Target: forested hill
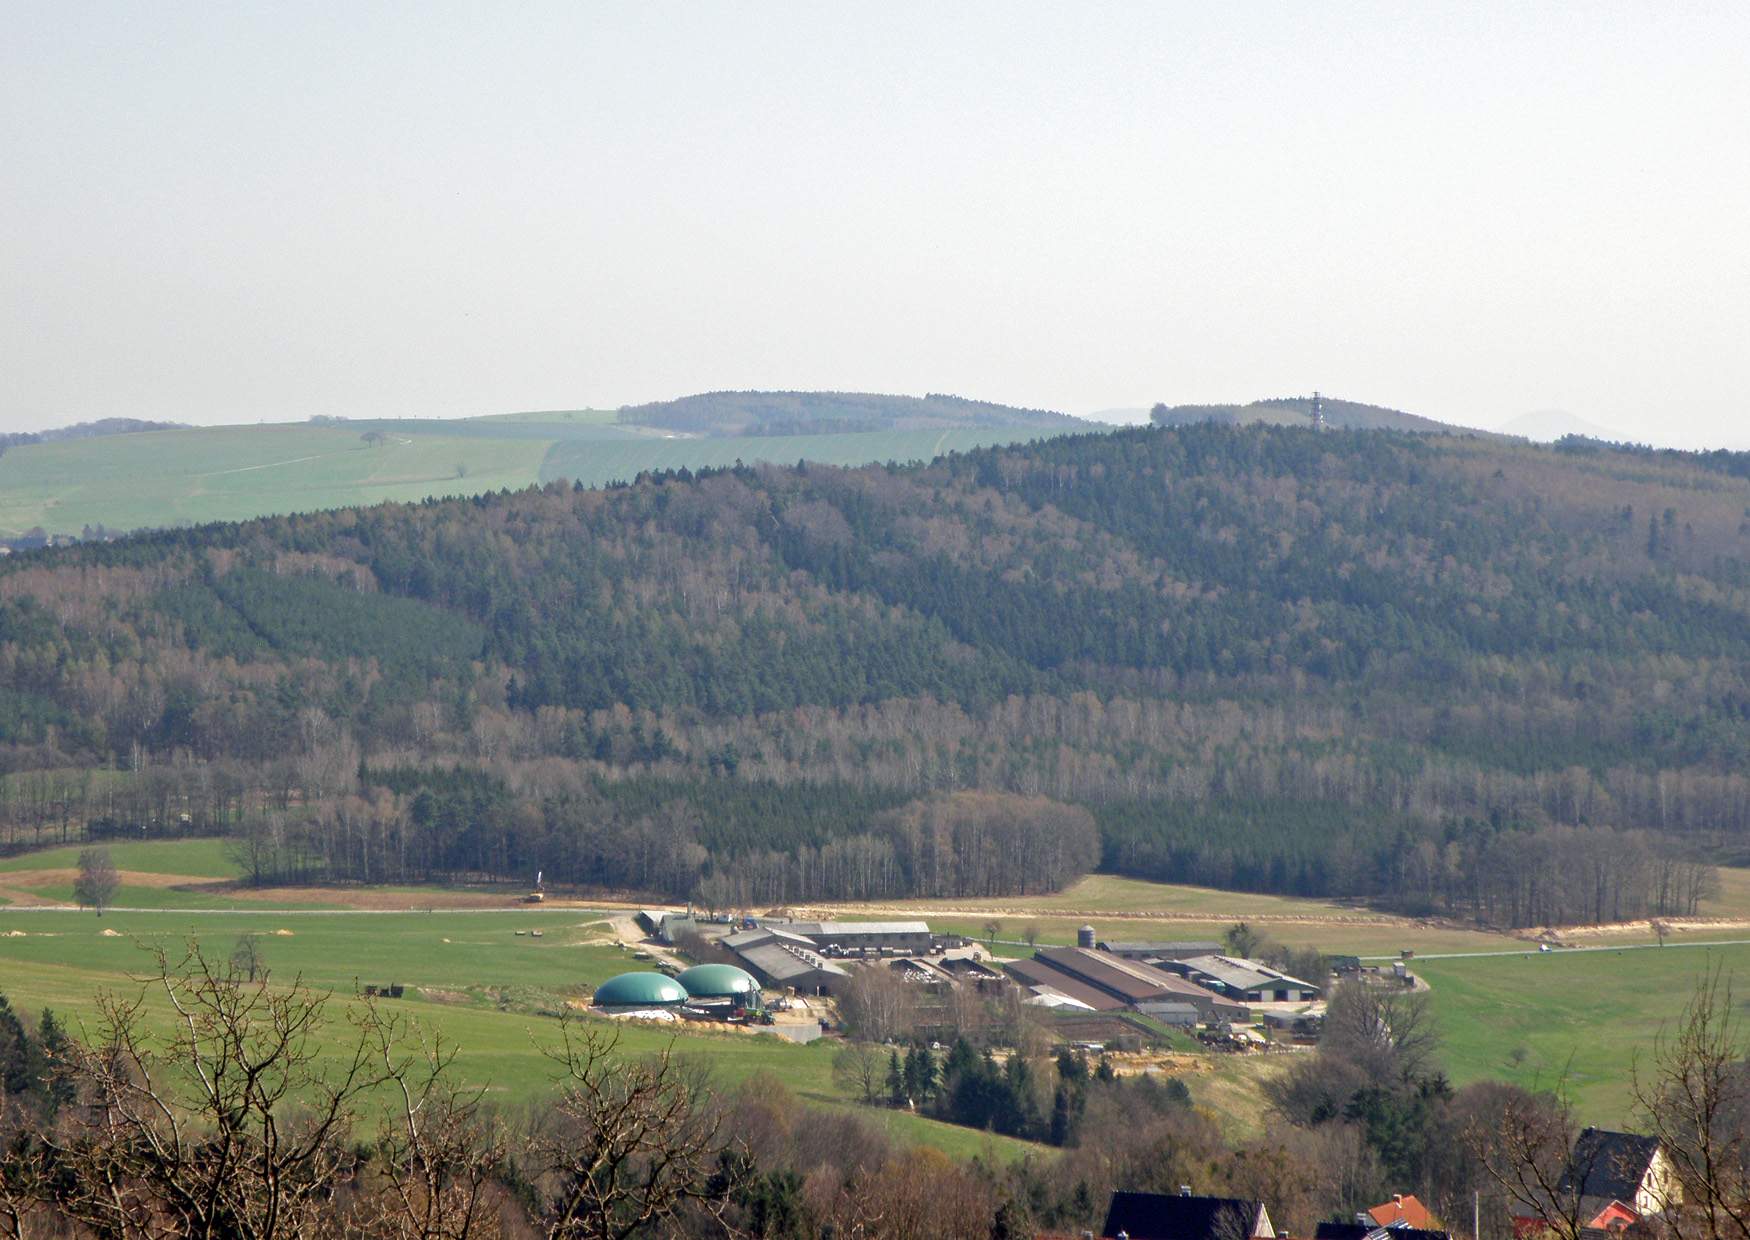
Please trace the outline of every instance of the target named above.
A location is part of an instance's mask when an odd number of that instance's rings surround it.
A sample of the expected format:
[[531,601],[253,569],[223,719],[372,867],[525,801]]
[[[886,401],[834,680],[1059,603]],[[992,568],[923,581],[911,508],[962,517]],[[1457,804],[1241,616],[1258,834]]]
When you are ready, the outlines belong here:
[[1692,907],[1700,879],[1685,857],[1741,847],[1750,812],[1750,483],[1709,459],[1461,438],[1202,424],[1075,436],[948,457],[926,467],[760,468],[666,475],[600,491],[554,483],[538,490],[214,526],[13,557],[0,566],[0,751],[13,771],[0,828],[16,840],[96,816],[100,830],[226,826],[267,840],[265,873],[317,870],[375,879],[524,871],[723,900],[997,892],[1061,880],[1090,864],[1156,877],[1289,891],[1377,895],[1405,907],[1452,906],[1523,924]]
[[[1157,426],[1179,426],[1210,422],[1228,425],[1257,425],[1310,426],[1313,402],[1309,396],[1261,399],[1245,405],[1227,404],[1170,406],[1158,403],[1151,412],[1150,421]],[[1339,429],[1362,430],[1393,430],[1427,434],[1434,433],[1484,434],[1387,407],[1328,397],[1321,399],[1321,411],[1328,425]]]
[[1062,413],[1021,408],[937,393],[921,397],[864,393],[743,391],[702,393],[673,400],[623,407],[618,414],[620,423],[711,436],[760,436],[871,432],[876,431],[1018,427],[1066,432],[1087,427],[1081,420]]

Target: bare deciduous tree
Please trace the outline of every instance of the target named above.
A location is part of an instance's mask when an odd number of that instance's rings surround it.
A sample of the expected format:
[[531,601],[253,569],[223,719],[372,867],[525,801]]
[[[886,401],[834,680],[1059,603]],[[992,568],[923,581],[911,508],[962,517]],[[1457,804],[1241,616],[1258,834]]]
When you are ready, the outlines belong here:
[[872,1104],[881,1092],[886,1061],[873,1044],[865,1041],[850,1041],[834,1056],[833,1066],[833,1079],[842,1089],[857,1096],[866,1104]]
[[[55,1203],[70,1219],[103,1235],[143,1240],[165,1237],[238,1237],[251,1240],[338,1234],[331,1199],[353,1160],[345,1142],[358,1100],[390,1079],[387,1070],[373,1063],[369,1008],[353,1018],[359,1032],[332,1071],[319,1062],[328,1038],[327,997],[240,981],[191,946],[179,961],[154,951],[156,970],[135,998],[101,995],[97,1035],[71,1043],[72,1069],[84,1096],[71,1132],[45,1139],[59,1170]],[[167,1033],[155,1033],[145,1016],[146,996],[160,991],[173,1017]]]
[[840,1013],[845,1023],[857,1038],[877,1043],[909,1039],[915,1029],[917,993],[892,970],[877,966],[853,969],[850,981],[839,998]]
[[78,859],[78,871],[74,886],[74,896],[80,906],[94,908],[99,917],[111,903],[120,885],[119,875],[107,849],[96,847],[82,850]]
[[240,980],[250,983],[266,980],[267,970],[257,934],[245,933],[238,938],[230,957],[230,964],[233,974]]
[[615,1055],[619,1035],[567,1022],[562,1026],[562,1044],[548,1055],[562,1070],[560,1092],[544,1128],[530,1144],[548,1194],[543,1225],[551,1240],[621,1240],[651,1225],[673,1225],[689,1208],[721,1223],[734,1186],[734,1168],[744,1165],[720,1134],[721,1113],[710,1104],[706,1083],[690,1078],[667,1050],[648,1060],[629,1062]]
[[1660,1034],[1646,1066],[1636,1062],[1632,1089],[1638,1118],[1645,1132],[1658,1139],[1669,1174],[1667,1183],[1651,1186],[1664,1200],[1663,1227],[1674,1240],[1750,1240],[1750,1095],[1742,1029],[1735,1013],[1731,983],[1717,969],[1702,978],[1673,1030]]
[[1511,1086],[1502,1086],[1498,1104],[1472,1117],[1463,1138],[1486,1175],[1501,1189],[1509,1213],[1524,1217],[1541,1219],[1553,1240],[1578,1240],[1584,1226],[1581,1189],[1584,1184],[1567,1177],[1575,1128],[1569,1109],[1559,1095],[1535,1095]]
[[498,1210],[493,1209],[494,1177],[506,1157],[508,1144],[503,1127],[481,1110],[482,1090],[459,1091],[449,1083],[455,1049],[435,1037],[426,1039],[394,1017],[370,1024],[372,1049],[385,1075],[391,1080],[395,1105],[379,1136],[372,1165],[366,1170],[371,1189],[354,1210],[350,1229],[359,1234],[406,1240],[489,1240],[502,1234]]

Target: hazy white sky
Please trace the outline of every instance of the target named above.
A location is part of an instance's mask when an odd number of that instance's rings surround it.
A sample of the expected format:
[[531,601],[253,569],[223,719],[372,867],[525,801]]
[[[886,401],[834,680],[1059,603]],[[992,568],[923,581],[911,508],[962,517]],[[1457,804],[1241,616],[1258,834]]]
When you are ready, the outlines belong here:
[[1612,4],[659,4],[183,5],[7,1],[0,9],[0,429],[28,429],[114,414],[206,422],[301,419],[312,414],[436,416],[633,402],[716,388],[772,387],[955,393],[1067,411],[1324,391],[1479,426],[1551,406],[1666,442],[1750,444],[1750,5]]

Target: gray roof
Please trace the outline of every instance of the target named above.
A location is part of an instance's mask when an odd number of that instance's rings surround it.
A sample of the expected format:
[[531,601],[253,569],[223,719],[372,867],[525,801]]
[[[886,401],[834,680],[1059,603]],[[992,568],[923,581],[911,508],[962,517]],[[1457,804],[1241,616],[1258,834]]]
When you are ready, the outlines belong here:
[[754,930],[738,931],[719,940],[720,944],[733,950],[745,946],[752,946],[761,943],[776,941],[809,950],[814,950],[816,945],[811,939],[775,928],[768,927]]
[[1658,1137],[1619,1132],[1589,1127],[1580,1134],[1559,1185],[1559,1191],[1572,1192],[1577,1185],[1585,1197],[1601,1197],[1632,1204],[1644,1181],[1659,1146]]
[[810,937],[893,935],[926,935],[931,932],[928,923],[921,920],[905,921],[853,921],[783,922],[765,923],[770,928],[784,930],[792,934]]
[[1316,991],[1319,987],[1253,961],[1219,955],[1190,957],[1179,963],[1216,980],[1229,988],[1244,991],[1259,989],[1273,989],[1284,986]]
[[1113,941],[1099,943],[1100,949],[1127,956],[1152,956],[1164,959],[1179,959],[1196,955],[1219,955],[1223,945],[1215,941]]
[[824,971],[844,979],[851,976],[838,965],[811,953],[801,953],[778,943],[762,943],[737,954],[740,958],[779,985]]
[[[743,962],[765,976],[774,984],[783,985],[812,974],[849,975],[842,967],[818,955],[806,940],[797,940],[792,936],[782,936],[770,931],[752,931],[725,938],[724,944],[731,947]],[[736,939],[744,940],[739,945],[731,942]]]

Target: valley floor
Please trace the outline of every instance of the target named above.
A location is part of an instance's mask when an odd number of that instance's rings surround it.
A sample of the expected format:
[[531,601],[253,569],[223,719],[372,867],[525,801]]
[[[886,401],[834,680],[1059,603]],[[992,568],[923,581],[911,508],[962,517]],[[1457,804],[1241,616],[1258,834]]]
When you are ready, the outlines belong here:
[[[533,906],[517,888],[249,888],[219,840],[111,845],[123,885],[103,918],[70,907],[78,847],[49,849],[0,861],[0,987],[16,1008],[90,1019],[98,990],[130,988],[155,947],[177,952],[190,938],[224,954],[250,936],[276,977],[349,996],[361,985],[403,984],[408,1014],[463,1048],[459,1063],[467,1077],[517,1105],[538,1096],[547,1083],[537,1045],[554,1018],[609,975],[634,967],[639,935],[627,912],[637,901],[549,899]],[[1632,1065],[1708,970],[1749,972],[1750,874],[1728,870],[1707,915],[1674,927],[1663,949],[1647,925],[1563,929],[1558,951],[1538,952],[1533,936],[1389,916],[1345,905],[1090,876],[1058,894],[996,901],[918,901],[797,907],[796,914],[848,918],[923,916],[936,928],[989,941],[998,956],[1026,955],[1036,945],[1073,943],[1080,925],[1093,924],[1100,938],[1215,938],[1239,919],[1289,945],[1382,958],[1412,949],[1415,969],[1431,986],[1451,1075],[1458,1083],[1488,1077],[1568,1090],[1585,1120],[1617,1124],[1629,1119]],[[802,1047],[775,1037],[687,1030],[676,1038],[682,1053],[706,1056],[727,1085],[773,1071],[808,1103],[854,1106],[832,1077],[830,1041]],[[1257,1134],[1266,1124],[1259,1082],[1282,1067],[1283,1056],[1169,1056],[1151,1069],[1180,1076],[1232,1134]],[[858,1108],[896,1132],[955,1154],[1018,1154],[1032,1147],[897,1112]],[[633,1026],[623,1032],[629,1051],[652,1050],[671,1035]]]

